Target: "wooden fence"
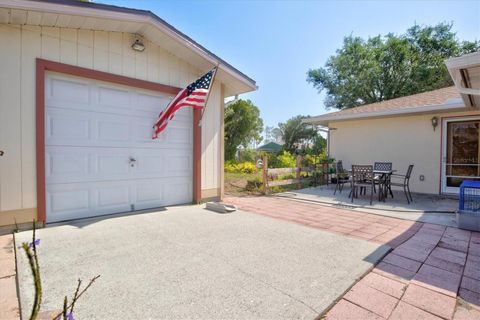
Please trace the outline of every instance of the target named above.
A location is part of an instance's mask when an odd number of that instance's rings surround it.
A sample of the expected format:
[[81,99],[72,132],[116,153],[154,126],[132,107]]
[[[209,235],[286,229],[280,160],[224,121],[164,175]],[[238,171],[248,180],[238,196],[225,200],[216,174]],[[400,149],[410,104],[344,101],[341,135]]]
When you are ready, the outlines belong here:
[[[296,161],[296,168],[268,168],[268,159],[265,155],[262,160],[263,162],[262,177],[263,193],[268,194],[271,187],[277,186],[297,184],[297,188],[301,188],[302,183],[309,182],[313,182],[314,186],[324,184],[328,185],[329,175],[329,167],[328,163],[321,163],[313,167],[302,167],[303,156],[297,156]],[[280,177],[291,176],[291,178],[279,179]]]

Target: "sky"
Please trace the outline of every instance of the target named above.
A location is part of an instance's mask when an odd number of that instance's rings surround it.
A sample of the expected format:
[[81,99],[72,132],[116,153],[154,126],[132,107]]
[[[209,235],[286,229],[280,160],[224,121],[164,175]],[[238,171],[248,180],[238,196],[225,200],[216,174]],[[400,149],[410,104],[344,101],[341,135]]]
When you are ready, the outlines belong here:
[[332,110],[326,110],[323,103],[325,96],[312,87],[306,80],[306,74],[309,69],[324,66],[328,58],[340,48],[344,37],[351,34],[365,38],[390,33],[401,34],[414,24],[423,25],[433,25],[443,22],[454,22],[453,29],[460,40],[471,40],[480,39],[480,0],[474,1],[239,1],[226,0],[222,1],[98,0],[94,2],[147,10],[151,11],[256,81],[259,89],[252,93],[242,94],[240,98],[249,99],[259,108],[265,125],[275,126],[297,115],[318,115]]

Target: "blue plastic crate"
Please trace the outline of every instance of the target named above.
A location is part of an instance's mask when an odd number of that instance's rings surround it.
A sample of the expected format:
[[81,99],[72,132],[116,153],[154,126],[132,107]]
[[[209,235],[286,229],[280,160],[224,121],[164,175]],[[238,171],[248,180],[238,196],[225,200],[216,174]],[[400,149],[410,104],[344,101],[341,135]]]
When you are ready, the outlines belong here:
[[461,211],[480,212],[480,180],[464,180],[460,186],[459,210]]

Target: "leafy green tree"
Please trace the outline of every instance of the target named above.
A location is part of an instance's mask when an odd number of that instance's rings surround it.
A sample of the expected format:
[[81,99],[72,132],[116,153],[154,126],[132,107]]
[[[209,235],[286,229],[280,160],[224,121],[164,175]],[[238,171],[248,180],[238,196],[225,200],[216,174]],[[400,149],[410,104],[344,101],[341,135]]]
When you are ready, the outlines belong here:
[[225,159],[230,160],[234,159],[237,148],[241,145],[246,148],[253,142],[258,143],[262,141],[263,121],[260,117],[260,112],[258,107],[252,104],[251,100],[239,100],[229,105],[225,109],[225,115],[224,119],[225,123]]
[[459,41],[452,29],[453,24],[441,23],[435,26],[420,26],[416,25],[408,29],[405,34],[401,35],[388,34],[384,36],[371,37],[366,40],[351,35],[344,38],[343,47],[330,57],[323,68],[311,69],[307,72],[307,80],[320,92],[326,90],[325,106],[339,109],[355,107],[364,104],[372,103],[440,88],[453,85],[444,61],[448,58],[480,50],[480,42]]
[[310,125],[302,122],[307,117],[299,115],[288,120],[284,123],[279,123],[278,127],[281,133],[282,139],[284,142],[284,150],[294,153],[296,149],[300,149],[305,147],[308,144],[316,137],[317,133],[315,129]]
[[327,144],[327,140],[319,134],[317,133],[312,137],[312,141],[311,145],[306,148],[305,153],[316,156],[321,154],[321,153],[326,151]]

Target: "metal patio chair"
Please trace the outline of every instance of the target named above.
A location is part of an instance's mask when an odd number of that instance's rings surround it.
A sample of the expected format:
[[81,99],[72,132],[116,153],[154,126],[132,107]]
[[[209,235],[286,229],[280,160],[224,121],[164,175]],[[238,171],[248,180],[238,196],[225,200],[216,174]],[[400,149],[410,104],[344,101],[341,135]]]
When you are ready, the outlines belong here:
[[337,190],[341,193],[343,189],[343,185],[347,183],[349,183],[349,173],[344,170],[342,161],[340,159],[336,164],[336,184],[334,192],[334,196],[335,195]]
[[351,193],[351,202],[353,202],[353,198],[358,196],[358,192],[359,190],[361,195],[363,190],[366,195],[366,189],[370,187],[370,205],[372,205],[374,189],[375,185],[374,180],[373,169],[373,165],[352,165]]
[[[396,181],[392,180],[389,183],[389,187],[394,186],[403,187],[404,192],[407,199],[408,205],[413,199],[410,191],[409,184],[409,183],[411,175],[414,165],[410,164],[405,175],[397,174],[392,174],[391,177],[396,179],[400,181]],[[402,179],[404,181],[400,182]],[[392,196],[393,198],[393,193]]]

